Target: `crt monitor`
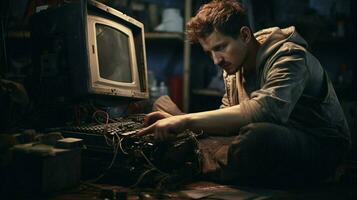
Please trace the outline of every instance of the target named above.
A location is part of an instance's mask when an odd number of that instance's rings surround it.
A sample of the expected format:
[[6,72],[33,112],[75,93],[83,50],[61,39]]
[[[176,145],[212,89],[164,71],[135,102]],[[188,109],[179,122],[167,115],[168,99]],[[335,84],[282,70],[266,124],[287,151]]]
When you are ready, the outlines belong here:
[[33,43],[34,75],[32,93],[44,101],[73,101],[91,98],[116,100],[123,99],[145,99],[149,98],[144,32],[144,27],[142,23],[116,10],[96,1],[88,0],[82,0],[64,4],[59,7],[47,9],[34,15],[31,21],[31,35]]

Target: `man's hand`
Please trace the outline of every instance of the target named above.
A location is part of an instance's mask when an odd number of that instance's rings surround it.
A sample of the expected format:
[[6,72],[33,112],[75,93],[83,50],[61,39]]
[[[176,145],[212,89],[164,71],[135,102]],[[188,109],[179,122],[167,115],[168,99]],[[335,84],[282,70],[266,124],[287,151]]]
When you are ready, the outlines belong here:
[[148,114],[144,117],[144,120],[143,127],[145,127],[149,126],[159,120],[166,118],[173,116],[172,115],[162,111],[155,111],[157,112],[152,112]]
[[154,123],[138,132],[139,135],[143,135],[153,133],[154,135],[155,140],[162,141],[172,140],[172,139],[176,138],[176,134],[180,133],[186,129],[186,122],[185,115],[182,115],[178,116],[173,116],[165,118],[162,118]]

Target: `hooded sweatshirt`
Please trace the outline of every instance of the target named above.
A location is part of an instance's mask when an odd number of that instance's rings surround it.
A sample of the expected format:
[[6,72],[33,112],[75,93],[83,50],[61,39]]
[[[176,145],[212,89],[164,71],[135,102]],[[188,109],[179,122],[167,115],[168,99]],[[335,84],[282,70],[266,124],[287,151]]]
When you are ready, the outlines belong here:
[[223,74],[226,88],[226,92],[222,100],[221,108],[239,104],[244,116],[248,118],[251,123],[264,122],[269,122],[295,128],[307,133],[312,134],[321,139],[325,139],[342,140],[346,146],[350,146],[351,141],[349,129],[343,112],[331,82],[318,60],[307,50],[307,42],[296,32],[295,27],[290,27],[283,29],[276,27],[262,30],[254,34],[261,46],[257,53],[256,64],[256,72],[251,79],[245,79],[243,68],[233,75]]

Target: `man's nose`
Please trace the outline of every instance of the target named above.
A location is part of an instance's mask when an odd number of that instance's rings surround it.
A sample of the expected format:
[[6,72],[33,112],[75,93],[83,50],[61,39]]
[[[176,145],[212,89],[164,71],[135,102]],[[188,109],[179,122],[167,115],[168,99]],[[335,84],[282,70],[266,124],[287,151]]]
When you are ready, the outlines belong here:
[[218,53],[212,52],[212,58],[215,65],[217,65],[222,61],[222,57],[217,54]]

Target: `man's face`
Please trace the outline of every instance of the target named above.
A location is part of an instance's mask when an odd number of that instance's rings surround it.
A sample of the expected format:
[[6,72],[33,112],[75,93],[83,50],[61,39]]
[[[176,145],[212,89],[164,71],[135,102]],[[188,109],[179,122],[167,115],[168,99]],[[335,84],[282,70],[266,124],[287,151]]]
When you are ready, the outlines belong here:
[[199,39],[199,43],[200,43],[204,51],[210,56],[213,61],[215,65],[217,65],[223,69],[229,74],[233,74],[243,67],[243,65],[246,59],[247,51],[247,44],[245,44],[239,36],[235,39],[229,36],[227,36],[217,31],[215,31],[208,36],[209,37]]

